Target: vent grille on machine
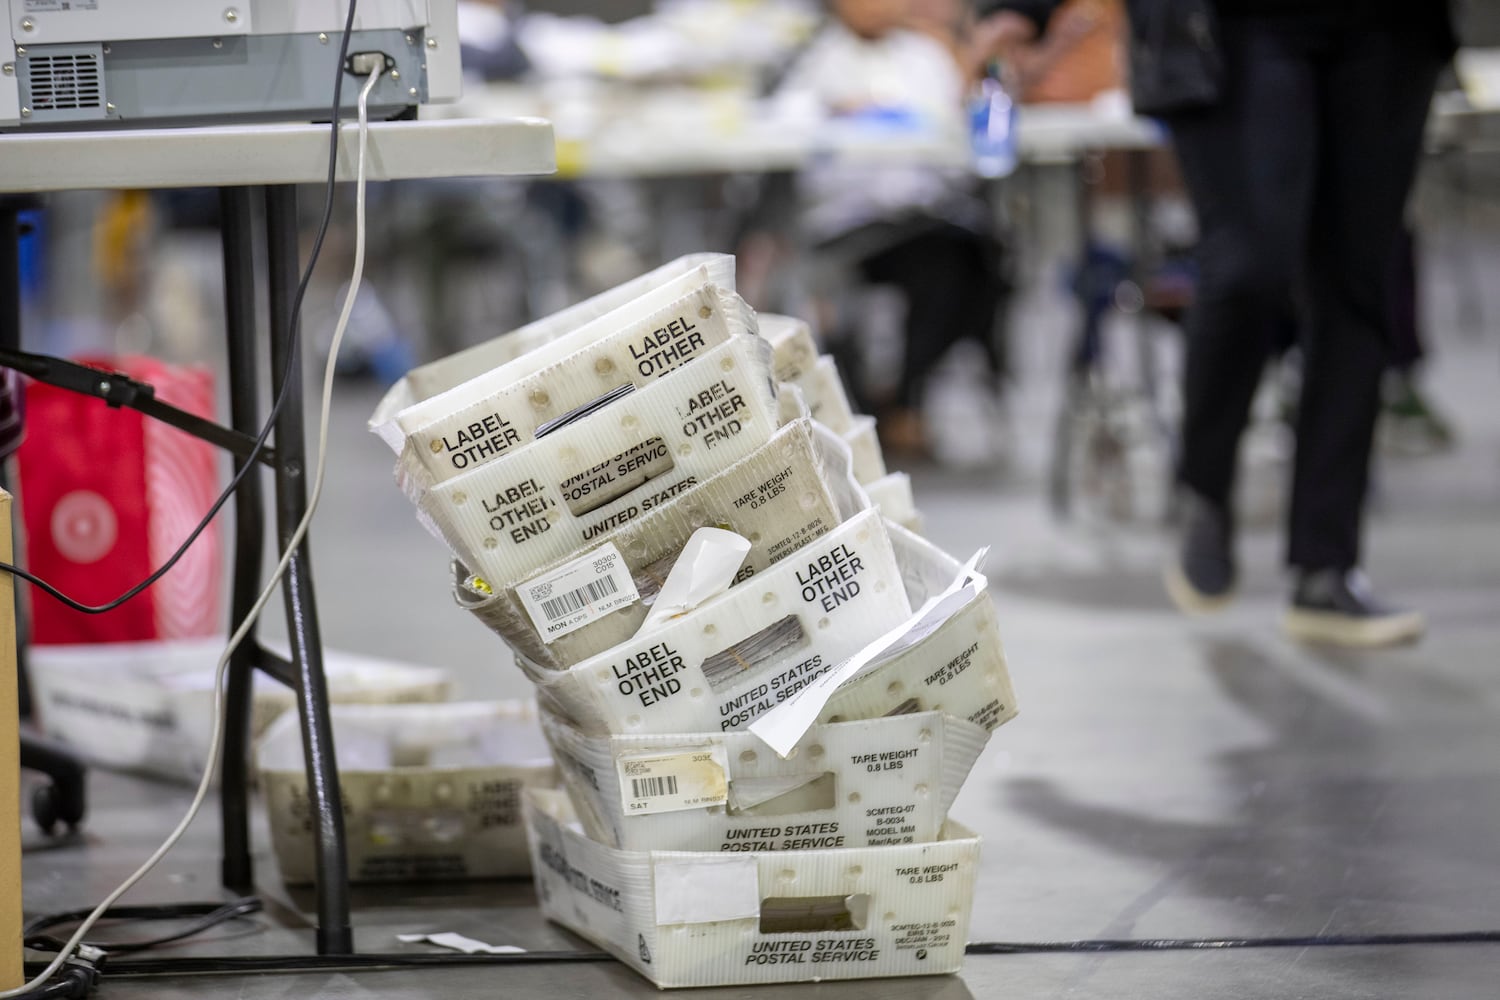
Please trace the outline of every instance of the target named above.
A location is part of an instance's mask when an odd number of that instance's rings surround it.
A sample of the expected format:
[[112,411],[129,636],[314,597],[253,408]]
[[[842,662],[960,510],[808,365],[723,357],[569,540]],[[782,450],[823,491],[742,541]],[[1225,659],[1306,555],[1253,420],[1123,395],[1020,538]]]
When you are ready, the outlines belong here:
[[101,104],[101,87],[99,59],[95,54],[36,55],[28,60],[32,108],[37,111],[68,110],[98,108]]

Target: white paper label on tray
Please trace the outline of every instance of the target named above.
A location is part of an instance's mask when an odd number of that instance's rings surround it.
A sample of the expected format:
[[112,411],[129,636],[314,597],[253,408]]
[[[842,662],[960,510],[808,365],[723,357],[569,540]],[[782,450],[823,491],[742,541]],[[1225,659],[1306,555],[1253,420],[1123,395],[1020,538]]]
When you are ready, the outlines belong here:
[[620,755],[617,764],[626,813],[632,815],[677,811],[725,804],[728,800],[728,760],[722,743],[672,754],[663,754],[654,751]]
[[753,858],[728,859],[714,857],[707,859],[661,860],[654,869],[655,916],[658,923],[664,925],[711,923],[756,918],[760,914],[759,867]]
[[631,605],[641,599],[627,564],[616,547],[610,542],[559,568],[517,588],[522,601],[544,642],[548,643],[590,623],[617,609]]

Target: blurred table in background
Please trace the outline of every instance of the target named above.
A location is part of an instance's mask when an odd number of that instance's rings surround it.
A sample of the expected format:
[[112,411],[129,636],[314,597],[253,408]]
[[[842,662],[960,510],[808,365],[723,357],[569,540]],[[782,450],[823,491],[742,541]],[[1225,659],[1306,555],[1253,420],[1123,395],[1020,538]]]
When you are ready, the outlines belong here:
[[[794,172],[821,156],[838,155],[873,163],[913,162],[955,168],[971,168],[972,156],[968,133],[903,128],[875,129],[784,113],[778,103],[737,92],[681,88],[541,88],[511,84],[473,88],[456,105],[424,107],[423,116],[478,118],[541,115],[553,121],[557,136],[559,177],[652,177],[734,173]],[[1019,156],[1027,162],[1064,163],[1092,150],[1159,148],[1166,137],[1158,123],[1132,115],[1123,96],[1086,104],[1053,104],[1022,107],[1018,130]]]

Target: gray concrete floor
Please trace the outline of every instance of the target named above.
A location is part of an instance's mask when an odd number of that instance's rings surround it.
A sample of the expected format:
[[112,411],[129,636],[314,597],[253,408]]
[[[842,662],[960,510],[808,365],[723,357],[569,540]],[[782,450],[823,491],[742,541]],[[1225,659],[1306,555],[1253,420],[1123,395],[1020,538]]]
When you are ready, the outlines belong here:
[[[1429,263],[1429,307],[1436,344],[1429,385],[1459,426],[1460,445],[1446,456],[1382,461],[1369,534],[1369,568],[1386,593],[1427,610],[1432,633],[1417,647],[1364,654],[1296,647],[1276,631],[1284,594],[1275,527],[1253,529],[1243,541],[1244,584],[1238,604],[1214,621],[1185,621],[1169,609],[1158,582],[1166,538],[1153,524],[1052,519],[1040,499],[1060,314],[1042,306],[1022,328],[1022,379],[1009,412],[1016,455],[1003,473],[913,469],[931,537],[956,552],[992,544],[990,571],[1022,714],[994,737],[953,811],[986,837],[972,929],[974,941],[1028,941],[1115,937],[1365,934],[1500,928],[1500,406],[1500,343],[1450,278],[1497,256],[1493,237],[1480,251],[1446,233]],[[1445,998],[1494,996],[1500,945],[972,957],[959,977],[761,989],[754,996],[893,998]],[[526,689],[502,647],[449,604],[443,557],[390,481],[388,455],[361,427],[377,395],[348,386],[338,402],[328,495],[315,532],[314,564],[328,644],[449,667],[467,697],[518,695]],[[105,981],[100,997],[649,996],[655,989],[619,965],[216,978]],[[91,904],[156,845],[187,801],[184,790],[98,772],[88,829],[75,841],[52,844],[28,829],[25,901],[29,915]],[[448,929],[536,950],[583,945],[540,919],[525,882],[358,890],[357,933],[361,950],[396,950],[395,933]],[[312,946],[309,899],[278,884],[261,829],[262,889],[271,907],[252,927],[205,937],[170,953],[306,953]],[[210,814],[131,898],[136,901],[218,898],[216,822]],[[724,989],[713,997],[752,996],[751,990]]]

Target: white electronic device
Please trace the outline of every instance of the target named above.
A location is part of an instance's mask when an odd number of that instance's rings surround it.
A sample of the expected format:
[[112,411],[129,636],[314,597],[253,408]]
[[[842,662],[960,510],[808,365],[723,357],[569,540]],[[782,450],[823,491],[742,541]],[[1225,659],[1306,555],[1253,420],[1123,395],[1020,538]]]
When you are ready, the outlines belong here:
[[[0,130],[115,128],[226,124],[250,121],[327,121],[332,101],[332,74],[348,10],[348,0],[0,0],[9,17],[9,31],[0,38]],[[370,116],[386,119],[412,115],[418,105],[454,100],[460,95],[461,73],[456,0],[359,0],[351,32],[346,69],[362,78],[376,64],[387,69],[369,96]],[[353,110],[360,87],[353,81],[342,89],[341,105]]]

